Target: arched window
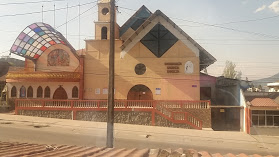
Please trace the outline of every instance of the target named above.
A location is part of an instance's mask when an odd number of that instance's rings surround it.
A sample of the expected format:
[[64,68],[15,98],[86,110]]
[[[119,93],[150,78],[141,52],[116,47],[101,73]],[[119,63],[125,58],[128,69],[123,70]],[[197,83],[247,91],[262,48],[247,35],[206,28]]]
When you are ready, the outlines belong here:
[[27,97],[29,98],[33,98],[33,89],[30,85],[27,90]]
[[47,86],[45,89],[44,94],[44,98],[50,98],[50,88]]
[[26,89],[23,85],[20,89],[20,98],[25,98],[26,96]]
[[75,85],[72,90],[72,98],[78,98],[78,89]]
[[13,86],[11,90],[11,97],[16,97],[17,95],[17,90],[15,86]]
[[102,27],[101,32],[101,39],[107,39],[107,27]]
[[40,85],[37,89],[37,98],[42,98],[43,94],[43,90],[41,86]]

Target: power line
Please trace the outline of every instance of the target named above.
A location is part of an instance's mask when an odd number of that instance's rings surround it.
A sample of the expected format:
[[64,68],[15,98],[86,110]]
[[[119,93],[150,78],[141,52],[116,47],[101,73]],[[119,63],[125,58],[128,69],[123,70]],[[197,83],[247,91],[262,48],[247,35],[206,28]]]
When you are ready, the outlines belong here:
[[[227,30],[243,33],[255,35],[269,38],[279,39],[279,36],[275,36],[262,33],[254,32],[252,32],[244,30],[240,30],[233,28],[226,27],[214,24],[203,23],[201,22],[190,20],[183,19],[174,17],[169,17],[172,19],[174,19],[187,22],[192,23],[198,24],[201,25],[213,27]],[[131,10],[135,11],[136,10],[124,7],[120,7],[119,5],[119,8],[130,10]],[[142,19],[141,17],[134,16],[135,18]],[[129,16],[131,16],[130,13]],[[125,10],[124,12],[126,13]],[[153,21],[148,21],[151,22]],[[179,24],[178,26],[180,26]]]
[[[223,25],[227,24],[242,23],[253,22],[265,20],[274,18],[278,18],[279,16],[279,15],[273,15],[275,16],[270,16],[261,18],[251,19],[245,20],[233,21],[221,23],[217,23],[214,25]],[[138,11],[133,9],[123,7],[119,7],[121,8],[133,11]],[[198,26],[191,26],[194,27],[200,27]]]
[[91,7],[85,11],[81,13],[77,16],[75,16],[75,17],[60,25],[56,27],[56,29],[72,21],[76,19],[80,16],[92,9],[98,5],[96,3],[95,5]]
[[[14,14],[0,15],[0,18],[5,17],[11,17],[18,16],[27,15],[36,14],[40,14],[43,12],[41,11],[34,11],[36,12],[32,12],[22,13]],[[62,8],[58,8],[54,10],[55,9],[45,10],[44,9],[43,13],[48,12],[56,11],[61,10],[68,9],[66,8],[68,7],[64,7]],[[93,1],[95,2],[90,2],[82,4],[79,5],[81,6],[87,5],[90,4],[95,3],[98,1]],[[69,6],[68,8],[72,8],[80,6],[78,5],[72,5],[74,6]]]
[[0,3],[0,6],[13,5],[18,5],[29,4],[44,3],[53,2],[64,1],[66,0],[53,0],[51,1],[45,0],[41,1],[34,1],[24,2],[20,2],[6,3]]
[[265,20],[274,18],[278,18],[279,16],[279,15],[274,15],[276,16],[272,16],[261,18],[251,19],[245,20],[235,21],[220,23],[215,24],[217,25],[223,25],[227,24],[242,23],[253,22]]

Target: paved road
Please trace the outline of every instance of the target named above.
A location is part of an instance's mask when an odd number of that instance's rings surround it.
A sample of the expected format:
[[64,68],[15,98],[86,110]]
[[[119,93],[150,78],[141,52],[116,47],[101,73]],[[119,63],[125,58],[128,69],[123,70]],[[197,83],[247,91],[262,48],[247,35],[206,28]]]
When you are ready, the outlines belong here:
[[[173,128],[152,127],[148,126],[140,126],[120,124],[115,124],[115,147],[122,148],[191,148],[208,151],[212,153],[216,153],[218,152],[223,154],[230,153],[238,154],[239,153],[268,155],[266,154],[279,155],[279,143],[273,139],[262,143],[258,140],[248,135],[237,132],[223,132],[205,131],[189,130]],[[104,123],[95,123],[65,120],[45,119],[41,119],[41,121],[30,121],[30,119],[24,120],[22,117],[18,119],[6,119],[0,116],[0,141],[23,142],[46,144],[60,144],[86,146],[96,146],[101,147],[105,146],[106,124]],[[151,135],[147,139],[145,135]]]

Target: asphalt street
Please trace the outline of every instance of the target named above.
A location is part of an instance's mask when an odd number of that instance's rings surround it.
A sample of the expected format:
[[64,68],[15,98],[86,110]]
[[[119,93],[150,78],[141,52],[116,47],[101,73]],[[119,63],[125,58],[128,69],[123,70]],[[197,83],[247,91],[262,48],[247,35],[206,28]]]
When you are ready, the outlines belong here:
[[[188,149],[193,148],[200,151],[204,150],[213,153],[219,153],[223,154],[230,153],[238,154],[243,153],[253,155],[251,154],[269,155],[267,154],[279,155],[279,143],[274,139],[279,137],[274,137],[268,141],[262,142],[256,137],[236,132],[219,132],[209,131],[189,130],[174,128],[169,128],[145,126],[121,124],[116,124],[114,134],[115,137],[114,146],[118,148],[175,148],[173,149],[181,148]],[[67,120],[49,119],[45,118],[40,121],[33,121],[29,119],[25,119],[21,117],[17,119],[6,119],[0,116],[0,141],[17,142],[23,142],[43,144],[75,145],[80,146],[92,146],[105,147],[106,139],[106,123],[87,122]]]

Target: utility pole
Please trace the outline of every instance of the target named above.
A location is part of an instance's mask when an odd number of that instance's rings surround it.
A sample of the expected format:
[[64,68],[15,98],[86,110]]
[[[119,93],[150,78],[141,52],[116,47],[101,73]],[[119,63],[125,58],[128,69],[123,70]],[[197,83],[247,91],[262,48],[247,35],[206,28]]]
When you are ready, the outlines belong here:
[[108,105],[107,116],[107,140],[106,144],[108,148],[113,148],[113,143],[114,139],[113,135],[114,127],[114,69],[115,65],[114,61],[115,57],[115,0],[110,0],[110,13],[111,11],[110,18],[110,43],[109,62],[109,76],[108,95]]

